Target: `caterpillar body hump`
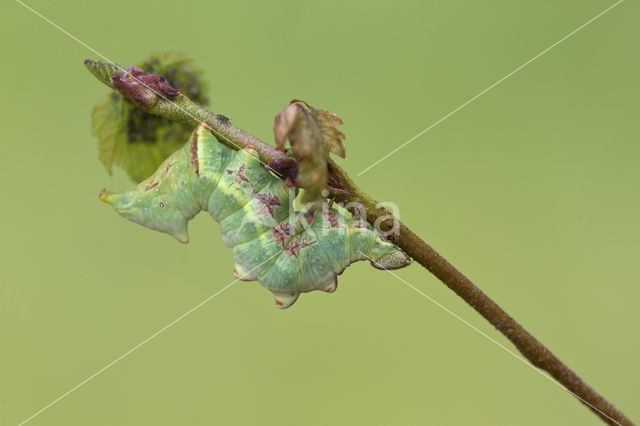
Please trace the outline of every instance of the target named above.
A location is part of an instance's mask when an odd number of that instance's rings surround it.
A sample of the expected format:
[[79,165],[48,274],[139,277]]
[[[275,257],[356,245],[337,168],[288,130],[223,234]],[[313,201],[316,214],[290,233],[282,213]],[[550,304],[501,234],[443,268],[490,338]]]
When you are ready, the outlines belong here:
[[389,269],[399,268],[410,264],[410,259],[395,245],[382,239],[368,223],[345,215],[333,207],[317,210],[314,214],[293,212],[289,191],[283,181],[270,173],[260,161],[257,152],[251,148],[235,151],[220,143],[204,125],[200,125],[186,144],[165,160],[154,174],[131,191],[114,194],[103,189],[99,199],[112,205],[119,214],[132,221],[152,229],[167,233],[183,243],[188,242],[187,224],[200,210],[206,210],[220,225],[223,242],[232,248],[235,262],[234,274],[236,278],[245,281],[257,281],[274,294],[277,307],[284,308],[291,306],[301,293],[316,290],[331,292],[337,289],[337,278],[351,262],[372,259],[374,266]]

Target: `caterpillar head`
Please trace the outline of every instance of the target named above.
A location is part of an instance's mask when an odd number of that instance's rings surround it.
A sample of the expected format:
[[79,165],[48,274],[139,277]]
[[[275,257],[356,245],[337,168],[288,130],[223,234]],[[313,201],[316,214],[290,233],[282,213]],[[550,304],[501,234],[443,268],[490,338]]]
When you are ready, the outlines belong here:
[[372,260],[369,262],[378,269],[389,270],[402,268],[411,264],[411,258],[403,251],[393,244],[385,241],[379,240],[375,245],[371,252],[371,256]]
[[170,234],[180,242],[184,243],[188,242],[187,219],[183,214],[174,199],[166,200],[163,194],[156,193],[155,191],[142,191],[136,190],[120,193],[112,193],[104,189],[99,196],[100,200],[111,205],[120,215],[134,222],[151,229]]

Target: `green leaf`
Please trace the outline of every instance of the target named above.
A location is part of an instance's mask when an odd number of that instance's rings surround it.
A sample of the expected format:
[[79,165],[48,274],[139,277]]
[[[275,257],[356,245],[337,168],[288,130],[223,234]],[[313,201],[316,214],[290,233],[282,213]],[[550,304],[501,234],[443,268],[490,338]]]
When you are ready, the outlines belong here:
[[[114,165],[121,167],[133,181],[139,182],[151,175],[164,160],[182,145],[189,136],[193,129],[185,125],[169,121],[168,119],[148,114],[137,108],[134,104],[117,92],[109,92],[92,110],[92,131],[98,137],[99,158],[110,173]],[[171,85],[179,89],[196,103],[206,104],[205,87],[201,78],[202,72],[200,68],[196,67],[190,57],[178,51],[168,51],[155,54],[135,65],[144,71],[165,76]],[[105,78],[112,68],[97,69],[92,70],[93,61],[84,61],[91,72]]]

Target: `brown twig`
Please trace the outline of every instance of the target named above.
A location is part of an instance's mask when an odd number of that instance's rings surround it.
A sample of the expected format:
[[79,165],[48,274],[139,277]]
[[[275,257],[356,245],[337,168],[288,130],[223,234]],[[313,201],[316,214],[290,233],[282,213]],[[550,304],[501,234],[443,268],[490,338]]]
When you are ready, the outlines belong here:
[[415,260],[427,269],[471,306],[513,343],[520,353],[526,357],[533,365],[547,372],[552,376],[605,422],[612,425],[632,425],[631,421],[613,405],[600,395],[508,314],[497,304],[435,250],[372,198],[358,189],[355,185],[337,165],[330,163],[331,176],[333,185],[339,184],[342,189],[348,188],[350,196],[335,195],[334,199],[342,203],[362,203],[367,214],[368,221],[373,224],[381,218],[387,217],[379,223],[382,231],[390,230],[394,224],[400,224],[400,231],[394,242]]
[[[331,198],[340,204],[363,206],[368,220],[373,226],[377,221],[382,231],[391,229],[395,224],[399,224],[399,232],[393,239],[398,246],[462,298],[514,344],[518,351],[535,366],[547,372],[604,421],[612,425],[633,425],[631,421],[579,377],[456,268],[370,196],[360,190],[344,171],[331,161],[328,165],[329,173],[328,186]],[[232,125],[228,120],[220,118],[211,112],[194,103],[183,94],[169,91],[162,94],[143,82],[148,80],[155,84],[155,80],[149,79],[137,70],[129,73],[111,64],[86,60],[85,65],[99,80],[113,88],[114,79],[119,91],[131,99],[135,99],[138,106],[146,112],[194,126],[202,122],[206,123],[221,142],[238,149],[251,145],[256,149],[265,164],[291,161],[285,154],[248,133]],[[121,86],[128,79],[136,88],[136,93],[131,92],[131,85]]]

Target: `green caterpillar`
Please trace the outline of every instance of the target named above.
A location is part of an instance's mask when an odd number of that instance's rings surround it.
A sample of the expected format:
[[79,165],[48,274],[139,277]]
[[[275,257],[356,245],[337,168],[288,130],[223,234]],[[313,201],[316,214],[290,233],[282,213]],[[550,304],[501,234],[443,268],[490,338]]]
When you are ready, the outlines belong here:
[[112,205],[119,214],[132,221],[152,229],[168,233],[184,244],[188,241],[187,224],[200,210],[207,210],[220,225],[224,243],[233,248],[235,264],[234,274],[236,278],[245,281],[257,281],[274,294],[277,307],[286,309],[296,301],[300,293],[315,290],[334,292],[337,287],[337,278],[351,262],[370,259],[377,268],[394,269],[410,264],[408,256],[393,244],[386,241],[366,222],[343,214],[334,207],[319,209],[314,214],[290,213],[289,192],[285,182],[269,172],[258,159],[257,152],[251,148],[236,151],[220,143],[203,123],[193,133],[189,141],[165,161],[154,174],[131,191],[120,193],[101,192],[100,199]]

